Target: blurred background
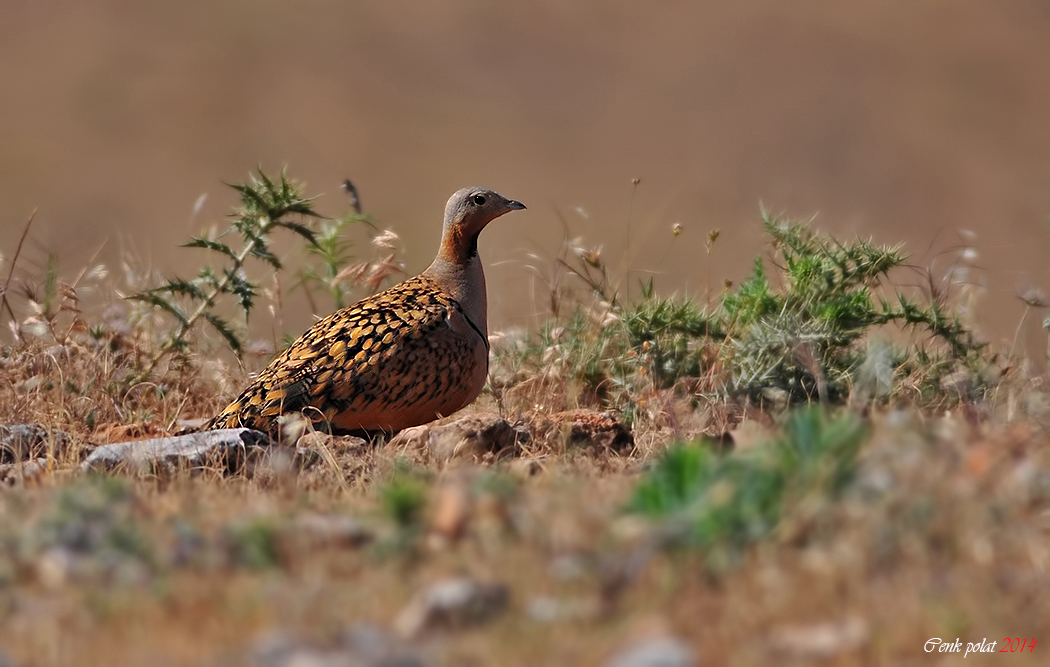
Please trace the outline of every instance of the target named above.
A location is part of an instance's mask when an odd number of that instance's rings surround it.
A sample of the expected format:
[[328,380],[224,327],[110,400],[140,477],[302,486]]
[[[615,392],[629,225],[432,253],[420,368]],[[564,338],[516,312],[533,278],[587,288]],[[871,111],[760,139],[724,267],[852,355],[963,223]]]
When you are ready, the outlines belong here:
[[[989,339],[1009,342],[1025,308],[1017,293],[1050,283],[1050,3],[1045,0],[852,3],[762,0],[705,3],[533,0],[511,3],[453,0],[438,3],[239,0],[166,3],[98,0],[88,3],[9,3],[0,21],[0,252],[9,260],[31,209],[38,208],[24,269],[53,251],[65,271],[75,272],[97,252],[109,264],[130,253],[165,274],[194,271],[201,256],[175,246],[224,217],[236,200],[222,182],[242,180],[259,164],[272,173],[283,165],[322,197],[317,208],[332,216],[348,207],[338,183],[350,177],[377,223],[401,234],[408,274],[422,270],[435,254],[444,202],[459,186],[482,184],[526,203],[530,210],[500,219],[482,235],[494,329],[527,323],[546,308],[545,288],[528,268],[530,254],[553,260],[566,233],[602,250],[605,261],[638,279],[653,270],[658,291],[702,294],[745,276],[762,241],[758,207],[803,218],[837,234],[870,236],[880,243],[904,242],[917,267],[935,263],[940,276],[964,244],[977,249],[970,278],[985,290],[978,317]],[[1039,314],[1025,332],[1029,345],[1044,345]],[[703,244],[713,228],[722,232],[710,256]],[[300,331],[308,322],[306,311],[287,328]]]

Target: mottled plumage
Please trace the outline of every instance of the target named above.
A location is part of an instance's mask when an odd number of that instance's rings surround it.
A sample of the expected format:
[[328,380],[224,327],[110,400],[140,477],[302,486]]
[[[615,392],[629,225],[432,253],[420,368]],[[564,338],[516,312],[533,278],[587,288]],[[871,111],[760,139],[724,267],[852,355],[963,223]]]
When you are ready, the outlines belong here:
[[210,429],[244,426],[276,433],[278,415],[301,412],[319,428],[336,432],[382,431],[392,432],[451,414],[471,403],[483,389],[487,373],[488,357],[485,280],[477,250],[477,236],[489,221],[524,205],[481,188],[468,188],[455,193],[447,204],[441,244],[436,260],[422,274],[320,320],[273,361],[238,398],[203,428]]

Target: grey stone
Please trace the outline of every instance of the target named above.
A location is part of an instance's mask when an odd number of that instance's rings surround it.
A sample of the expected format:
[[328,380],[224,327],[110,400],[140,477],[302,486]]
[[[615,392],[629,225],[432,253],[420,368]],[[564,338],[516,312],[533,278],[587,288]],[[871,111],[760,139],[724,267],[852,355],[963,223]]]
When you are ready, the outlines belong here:
[[358,661],[353,657],[337,649],[327,649],[310,643],[294,635],[286,633],[277,633],[259,639],[250,650],[251,664],[262,667],[365,667],[365,663]]
[[600,606],[598,599],[564,599],[542,596],[532,598],[526,607],[526,611],[531,620],[540,623],[561,623],[598,617]]
[[84,471],[110,471],[170,475],[182,470],[218,469],[227,473],[235,473],[243,470],[245,465],[272,444],[269,437],[262,432],[241,428],[185,434],[177,436],[111,444],[98,447],[88,457],[81,466]]
[[11,485],[15,485],[21,482],[34,479],[48,470],[48,460],[43,458],[17,463],[10,463],[0,464],[0,483],[5,483]]
[[802,659],[829,659],[842,653],[858,650],[870,641],[870,626],[864,618],[852,616],[836,620],[813,624],[785,626],[774,629],[769,639],[771,646],[781,652]]
[[57,457],[64,453],[70,441],[69,435],[62,431],[48,428],[40,424],[12,424],[8,425],[0,425],[0,463],[10,463],[51,455]]
[[312,547],[359,547],[373,540],[373,533],[359,520],[349,516],[310,514],[299,517],[295,520],[293,527],[301,541]]
[[507,606],[509,595],[507,587],[499,583],[480,583],[466,577],[458,577],[437,582],[420,592],[400,613],[395,623],[395,628],[401,636],[410,638],[417,637],[433,629],[440,628],[452,629],[481,624],[492,619]]
[[261,667],[425,667],[428,663],[411,647],[378,627],[366,624],[356,624],[346,631],[339,642],[322,643],[311,641],[287,632],[277,632],[257,640],[250,650],[251,664]]
[[606,663],[606,667],[693,667],[698,664],[691,648],[680,640],[670,637],[659,637],[637,642],[627,647],[616,654]]
[[343,636],[344,646],[371,667],[424,667],[428,664],[418,652],[403,641],[378,626],[365,623],[358,623],[347,629]]

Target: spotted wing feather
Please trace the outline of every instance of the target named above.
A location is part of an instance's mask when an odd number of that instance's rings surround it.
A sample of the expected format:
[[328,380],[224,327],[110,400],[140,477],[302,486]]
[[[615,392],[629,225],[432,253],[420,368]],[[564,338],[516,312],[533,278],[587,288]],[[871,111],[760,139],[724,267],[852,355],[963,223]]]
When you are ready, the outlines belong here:
[[290,347],[278,356],[234,402],[204,428],[245,426],[273,432],[278,414],[301,412],[321,427],[336,431],[392,431],[449,414],[471,402],[480,390],[477,379],[484,376],[487,354],[477,354],[479,346],[487,346],[479,331],[466,318],[459,304],[422,275],[340,311],[316,323]]

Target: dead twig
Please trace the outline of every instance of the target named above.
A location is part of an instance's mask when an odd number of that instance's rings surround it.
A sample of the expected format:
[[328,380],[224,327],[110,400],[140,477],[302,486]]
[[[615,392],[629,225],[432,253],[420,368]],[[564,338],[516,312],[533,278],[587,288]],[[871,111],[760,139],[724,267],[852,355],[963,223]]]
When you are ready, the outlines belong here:
[[[0,310],[6,309],[12,321],[18,322],[9,303],[7,297],[9,288],[24,242],[28,235],[31,226],[35,218],[37,209],[34,209],[31,213],[21,236],[14,255],[12,258],[11,265],[3,288],[0,292]],[[17,329],[14,329],[16,337],[18,336]]]

